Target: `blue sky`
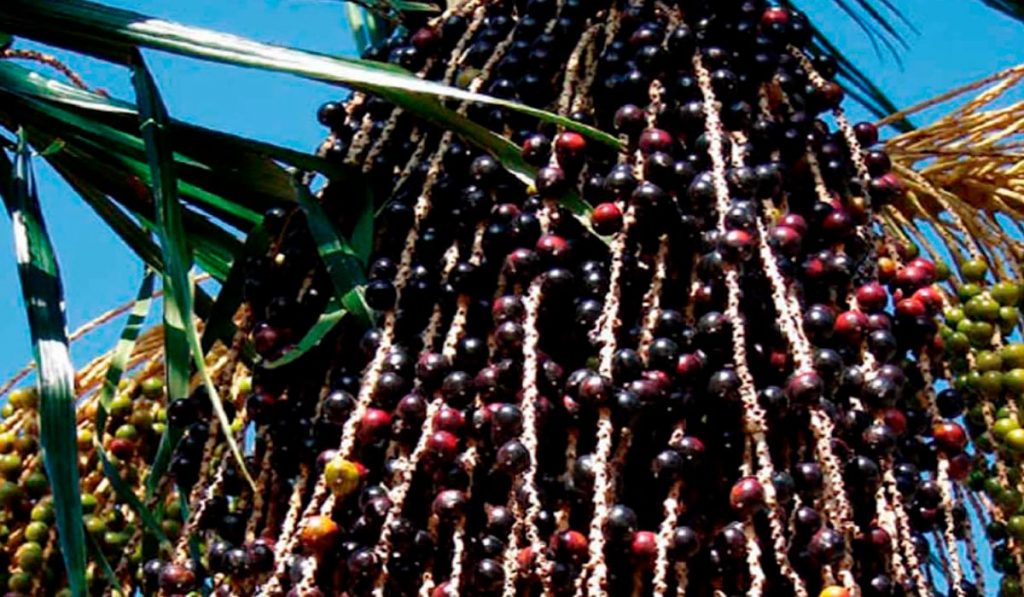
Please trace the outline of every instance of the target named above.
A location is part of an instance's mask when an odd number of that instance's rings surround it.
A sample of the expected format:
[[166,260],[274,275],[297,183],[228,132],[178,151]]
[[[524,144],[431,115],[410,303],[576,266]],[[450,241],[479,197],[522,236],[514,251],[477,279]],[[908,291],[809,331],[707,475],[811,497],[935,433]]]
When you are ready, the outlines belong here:
[[[909,36],[910,49],[902,53],[903,68],[890,57],[879,58],[863,32],[828,0],[796,0],[818,26],[885,90],[898,106],[905,106],[1024,60],[1024,26],[989,9],[977,0],[897,0],[921,33]],[[150,52],[148,58],[171,113],[178,118],[303,150],[312,149],[324,133],[314,118],[318,105],[341,94],[339,89],[280,75],[211,64]],[[69,326],[72,330],[108,309],[132,299],[141,276],[141,265],[57,177],[39,164],[39,184],[45,215],[57,250],[65,284]],[[138,0],[105,0],[109,4],[168,19],[242,35],[259,40],[331,53],[350,54],[353,50],[341,2],[334,0],[253,0],[225,2]],[[5,379],[28,361],[31,351],[18,285],[8,221],[4,218],[0,233],[0,309],[8,315],[0,319],[0,379]],[[131,98],[127,70],[58,53],[93,86],[106,88],[115,96]],[[113,324],[76,344],[71,354],[77,366],[113,346],[121,325]],[[852,117],[863,117],[863,113],[851,106]]]

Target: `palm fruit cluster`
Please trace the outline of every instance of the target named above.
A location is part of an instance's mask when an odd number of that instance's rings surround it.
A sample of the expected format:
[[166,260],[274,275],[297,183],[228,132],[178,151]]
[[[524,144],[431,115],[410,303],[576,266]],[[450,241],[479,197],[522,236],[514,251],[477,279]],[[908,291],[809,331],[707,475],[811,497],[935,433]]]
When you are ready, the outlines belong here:
[[[996,279],[976,257],[958,264],[959,281],[935,255],[925,258],[879,223],[878,213],[904,200],[906,190],[871,125],[847,120],[835,60],[809,50],[813,27],[801,13],[759,0],[466,0],[434,18],[413,19],[365,57],[395,64],[426,78],[536,107],[616,135],[618,143],[496,106],[450,103],[462,116],[502,137],[514,156],[485,154],[469,141],[364,93],[322,106],[317,117],[330,132],[319,153],[339,166],[362,170],[377,213],[372,256],[360,294],[371,316],[330,317],[332,282],[302,211],[271,210],[263,218],[271,249],[249,258],[237,344],[210,356],[254,485],[231,461],[203,391],[165,401],[156,359],[117,392],[106,429],[81,428],[87,526],[121,587],[150,594],[285,595],[776,595],[781,596],[1020,595],[1023,529],[1020,465],[1024,439],[1017,398],[1024,389],[1024,347],[1018,342],[1020,285]],[[12,395],[0,443],[9,588],[20,593],[59,590],[45,487],[33,440],[31,392]],[[359,190],[334,184],[317,197],[334,226],[346,238],[359,234]],[[157,537],[102,476],[97,445],[108,452],[127,486],[163,521]],[[165,427],[181,433],[165,477],[145,484]],[[308,333],[333,325],[316,347],[293,359]],[[241,347],[250,341],[256,354],[251,370],[242,364]],[[89,570],[96,587],[106,582],[95,562]]]

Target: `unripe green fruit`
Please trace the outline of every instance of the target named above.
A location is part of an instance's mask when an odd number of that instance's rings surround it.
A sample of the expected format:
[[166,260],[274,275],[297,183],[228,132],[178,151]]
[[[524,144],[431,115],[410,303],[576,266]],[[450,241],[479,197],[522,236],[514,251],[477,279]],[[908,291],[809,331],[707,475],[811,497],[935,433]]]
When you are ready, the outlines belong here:
[[149,377],[142,382],[141,387],[143,394],[151,398],[157,398],[162,397],[164,388],[164,381],[159,377]]
[[38,543],[42,543],[49,537],[50,528],[47,524],[40,522],[30,522],[25,529],[25,536],[26,540]]
[[984,290],[980,285],[972,283],[964,283],[957,289],[958,297],[961,302],[965,302],[972,298],[981,294]]
[[960,267],[963,278],[970,282],[979,282],[985,279],[988,269],[987,263],[980,259],[973,259],[964,262]]
[[1000,281],[993,285],[990,290],[990,294],[996,301],[1005,306],[1015,306],[1020,302],[1021,296],[1021,289],[1020,285],[1014,282],[1006,281]]
[[1007,445],[1012,451],[1020,453],[1020,452],[1024,452],[1024,429],[1018,428],[1010,431],[1006,434],[1005,439]]
[[1008,433],[1020,427],[1017,421],[1011,418],[1000,418],[993,423],[992,431],[995,437],[1004,441]]
[[43,550],[41,544],[34,542],[26,542],[17,549],[15,556],[18,565],[23,571],[30,572],[34,572],[38,570],[43,562]]

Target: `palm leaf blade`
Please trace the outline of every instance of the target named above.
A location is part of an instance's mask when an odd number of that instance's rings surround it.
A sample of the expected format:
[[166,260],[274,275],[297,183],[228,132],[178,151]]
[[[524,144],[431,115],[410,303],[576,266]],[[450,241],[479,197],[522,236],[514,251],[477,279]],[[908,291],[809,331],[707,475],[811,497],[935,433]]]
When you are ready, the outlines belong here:
[[[136,54],[133,64],[133,81],[137,95],[142,134],[145,141],[154,183],[152,187],[154,200],[157,205],[157,224],[167,270],[164,275],[165,292],[164,309],[165,334],[172,333],[177,336],[174,347],[180,366],[187,366],[190,351],[230,450],[240,471],[255,490],[255,483],[247,471],[242,453],[236,441],[221,399],[207,369],[199,335],[193,317],[190,271],[191,257],[187,244],[181,208],[175,193],[174,163],[166,137],[166,110],[150,74],[141,56]],[[165,358],[169,360],[173,357],[169,351]]]
[[86,595],[86,544],[83,526],[79,480],[74,378],[74,370],[70,358],[63,305],[63,291],[56,259],[39,206],[30,160],[30,151],[23,131],[13,169],[5,155],[0,162],[4,177],[3,197],[13,224],[19,275],[34,349],[39,393],[40,444],[47,476],[50,480],[60,545],[72,594]]

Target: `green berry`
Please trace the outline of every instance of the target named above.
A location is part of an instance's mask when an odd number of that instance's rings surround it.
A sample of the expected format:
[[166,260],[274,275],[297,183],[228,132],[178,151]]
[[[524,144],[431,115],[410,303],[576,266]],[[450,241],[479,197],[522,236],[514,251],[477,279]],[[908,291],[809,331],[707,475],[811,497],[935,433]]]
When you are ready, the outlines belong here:
[[132,407],[132,401],[131,397],[124,393],[120,393],[111,400],[109,411],[111,416],[121,418],[126,416],[131,413]]
[[48,500],[42,500],[32,508],[30,516],[32,521],[36,521],[48,523],[48,524],[53,522],[55,516],[52,502]]
[[13,573],[12,573],[8,580],[8,588],[12,591],[18,593],[27,593],[31,590],[33,579],[29,573],[22,571],[18,571]]
[[166,505],[165,512],[165,516],[177,520],[181,520],[181,516],[182,512],[180,503],[177,499],[173,499]]
[[1024,429],[1019,428],[1011,430],[1005,436],[1006,445],[1014,452],[1024,452]]
[[961,266],[961,273],[964,279],[970,282],[979,282],[984,280],[988,270],[986,262],[980,259],[974,259],[964,262]]
[[0,506],[4,507],[8,507],[21,500],[23,496],[22,489],[16,484],[10,481],[3,481],[0,485]]
[[1005,367],[1012,368],[1024,367],[1024,344],[1017,342],[1005,344],[999,351]]
[[999,310],[999,322],[1001,330],[1007,333],[1013,329],[1020,322],[1020,312],[1015,306],[1002,306]]
[[1003,488],[998,478],[991,476],[986,478],[984,484],[984,489],[987,494],[994,498],[998,496],[1002,492]]
[[15,556],[19,567],[24,571],[29,572],[36,572],[43,563],[43,550],[41,544],[34,542],[26,542],[17,549]]
[[125,424],[118,427],[115,433],[115,435],[118,439],[133,440],[137,439],[139,434],[136,428],[130,424]]
[[129,422],[137,429],[144,429],[150,427],[153,423],[153,416],[148,407],[144,408],[140,408],[136,407],[133,411],[129,418]]
[[990,345],[995,331],[993,324],[982,321],[977,321],[972,323],[968,337],[972,344],[977,347],[986,347]]
[[1004,440],[1009,432],[1020,428],[1020,426],[1016,420],[1012,418],[1000,418],[995,421],[992,428],[992,432],[997,439]]
[[122,532],[107,531],[103,536],[103,543],[109,547],[122,547],[127,544],[130,539],[130,534]]
[[28,541],[32,541],[38,543],[42,543],[49,537],[50,528],[48,525],[42,522],[30,522],[25,529],[25,537]]
[[29,474],[25,481],[25,487],[31,497],[36,498],[40,497],[48,492],[49,488],[49,484],[45,475],[42,471],[36,470]]
[[982,372],[993,371],[1000,371],[1003,367],[1002,359],[998,353],[993,351],[986,350],[977,352],[975,364],[977,369]]
[[149,377],[142,382],[141,387],[143,392],[147,397],[154,398],[162,397],[164,388],[164,383],[162,378],[158,377]]
[[1003,384],[1006,390],[1015,394],[1018,395],[1024,394],[1024,368],[1016,368],[1003,373]]
[[182,524],[178,521],[170,519],[164,519],[160,524],[161,528],[165,535],[172,539],[176,538],[180,535],[182,528]]
[[1022,293],[1020,285],[1014,282],[1006,281],[1001,281],[992,286],[990,290],[990,294],[996,301],[1005,306],[1016,306],[1020,301]]
[[98,501],[94,494],[82,494],[81,499],[82,508],[84,513],[87,514],[94,512],[98,505]]
[[982,374],[977,387],[980,392],[987,397],[996,398],[1001,395],[1003,387],[1003,374],[997,371],[988,371]]
[[1024,539],[1024,516],[1020,515],[1014,515],[1016,516],[1011,516],[1007,522],[1007,528],[1010,534],[1018,541]]
[[947,346],[953,354],[963,355],[967,354],[970,350],[971,345],[970,340],[966,334],[960,331],[957,331],[952,334],[948,341]]
[[967,412],[967,419],[970,424],[980,427],[985,425],[986,419],[984,409],[979,405],[974,405]]
[[11,453],[0,456],[0,474],[6,477],[11,478],[18,476],[20,474],[22,465],[22,460],[20,455],[16,453]]
[[999,317],[1000,305],[995,301],[989,297],[984,295],[978,295],[967,301],[964,310],[967,317],[971,319],[992,322],[996,321]]
[[100,535],[106,532],[107,528],[105,521],[100,516],[92,515],[85,516],[84,522],[86,530],[91,534],[96,535]]
[[971,298],[979,295],[985,290],[977,284],[969,283],[964,283],[957,289],[958,297],[961,302],[966,302]]
[[953,306],[945,308],[944,312],[945,321],[948,325],[954,327],[966,317],[964,310],[961,306]]

